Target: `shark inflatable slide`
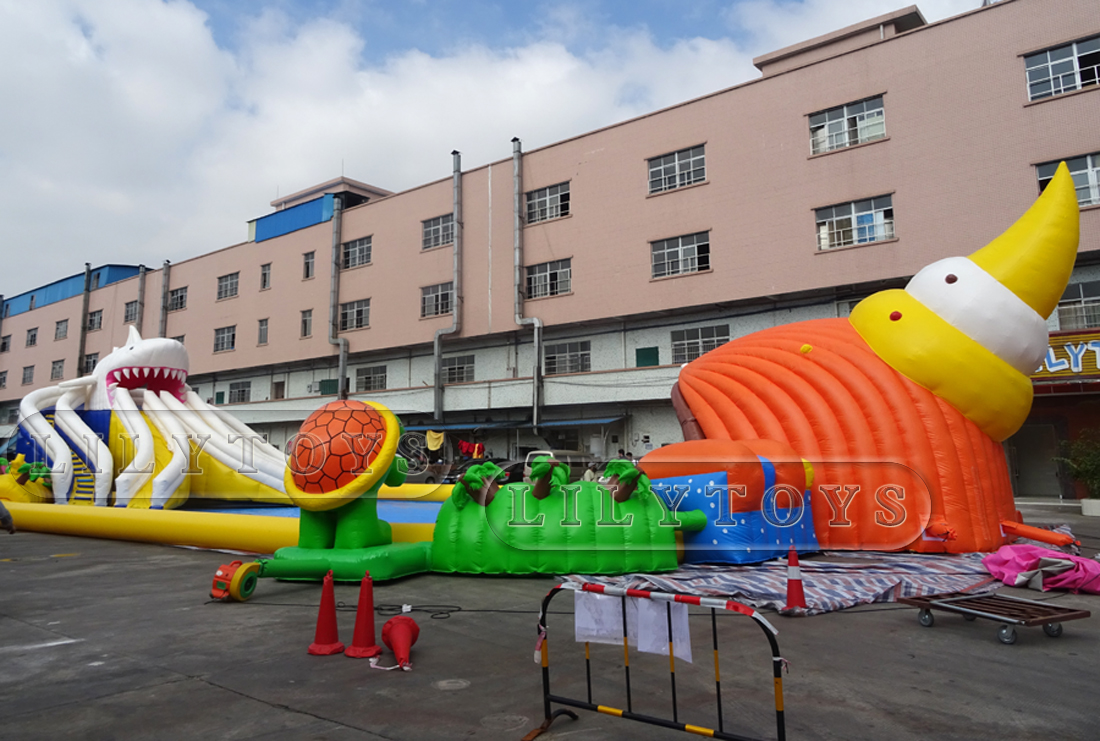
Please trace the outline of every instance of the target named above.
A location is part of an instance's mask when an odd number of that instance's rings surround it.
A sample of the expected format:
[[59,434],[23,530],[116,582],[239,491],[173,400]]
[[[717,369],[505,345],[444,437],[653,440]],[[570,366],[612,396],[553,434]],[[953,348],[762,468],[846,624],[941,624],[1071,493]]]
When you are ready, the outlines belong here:
[[[169,509],[194,496],[291,503],[302,511],[298,522],[286,521],[276,541],[247,541],[236,525],[216,546],[193,536],[212,521],[195,522],[188,540],[162,540],[275,554],[240,571],[241,575],[318,580],[331,569],[341,581],[358,581],[368,568],[376,580],[426,571],[476,573],[616,573],[675,569],[680,546],[687,561],[752,563],[782,555],[788,550],[906,550],[929,553],[992,551],[1021,535],[1063,545],[1066,537],[1024,525],[1017,511],[1002,442],[1022,426],[1033,403],[1029,375],[1041,364],[1049,342],[1046,324],[1068,282],[1077,254],[1079,210],[1071,176],[1064,164],[1029,211],[997,239],[967,257],[946,258],[922,269],[903,290],[880,291],[857,304],[850,317],[793,323],[738,338],[684,366],[671,395],[686,440],[651,452],[635,467],[623,460],[608,465],[608,481],[570,484],[554,461],[538,461],[528,483],[498,485],[499,470],[490,464],[473,467],[454,489],[435,492],[444,502],[435,523],[411,532],[379,519],[375,501],[386,486],[401,487],[407,468],[396,450],[402,424],[387,408],[368,402],[333,402],[311,414],[285,456],[231,416],[207,405],[187,388],[187,355],[181,344],[165,339],[143,340],[136,334],[99,363],[90,376],[33,392],[20,405],[20,456],[0,478],[0,499],[99,506],[59,509],[148,511],[139,527],[153,527],[153,509]],[[115,536],[144,540],[133,527]],[[19,525],[25,511],[13,508]]]

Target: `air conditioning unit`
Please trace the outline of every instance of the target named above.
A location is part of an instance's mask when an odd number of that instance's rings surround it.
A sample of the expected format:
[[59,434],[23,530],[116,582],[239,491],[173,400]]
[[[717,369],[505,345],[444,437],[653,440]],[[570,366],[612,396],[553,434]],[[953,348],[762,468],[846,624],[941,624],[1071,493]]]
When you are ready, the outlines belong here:
[[321,387],[320,382],[312,382],[307,384],[306,391],[307,394],[321,394]]

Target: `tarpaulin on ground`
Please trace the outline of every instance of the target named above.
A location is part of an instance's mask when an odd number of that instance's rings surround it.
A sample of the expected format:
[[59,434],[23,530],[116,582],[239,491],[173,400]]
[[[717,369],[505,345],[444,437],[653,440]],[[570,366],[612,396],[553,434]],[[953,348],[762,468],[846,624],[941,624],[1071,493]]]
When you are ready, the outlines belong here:
[[1009,586],[1026,587],[1043,591],[1062,589],[1077,593],[1100,594],[1100,563],[1093,560],[1031,545],[1006,545],[983,559],[983,563],[992,575]]
[[[1002,586],[990,577],[982,563],[983,554],[932,555],[907,553],[829,552],[822,558],[802,558],[801,571],[807,606],[806,614],[819,614],[864,604],[895,601],[899,598],[953,592],[987,593]],[[632,574],[611,577],[571,575],[565,578],[570,581],[600,583],[628,588],[731,598],[759,609],[781,609],[786,603],[787,579],[786,558],[755,565],[688,565],[674,572],[659,574]]]

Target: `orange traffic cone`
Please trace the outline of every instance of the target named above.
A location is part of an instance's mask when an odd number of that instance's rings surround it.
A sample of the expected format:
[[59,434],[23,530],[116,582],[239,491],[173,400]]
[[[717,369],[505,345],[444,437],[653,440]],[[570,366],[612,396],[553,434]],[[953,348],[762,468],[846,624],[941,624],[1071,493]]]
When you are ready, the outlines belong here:
[[797,552],[792,544],[789,551],[788,558],[787,589],[787,604],[782,612],[796,614],[795,610],[800,609],[805,610],[807,607]]
[[411,646],[415,644],[419,634],[419,628],[415,621],[404,615],[399,615],[392,618],[384,624],[381,635],[383,641],[394,653],[398,666],[407,671],[411,669],[409,654]]
[[314,655],[331,655],[344,651],[344,644],[339,641],[336,614],[333,580],[333,573],[330,569],[324,578],[323,587],[314,641],[308,648],[308,653]]
[[346,648],[345,655],[354,658],[370,658],[378,656],[382,653],[382,648],[375,643],[375,618],[373,598],[373,581],[368,571],[362,579],[357,608],[356,620],[352,644]]

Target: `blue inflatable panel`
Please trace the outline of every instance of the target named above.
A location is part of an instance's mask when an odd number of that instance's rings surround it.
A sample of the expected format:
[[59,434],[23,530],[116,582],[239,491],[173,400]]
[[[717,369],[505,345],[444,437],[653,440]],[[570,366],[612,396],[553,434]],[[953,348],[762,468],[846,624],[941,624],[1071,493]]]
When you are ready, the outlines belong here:
[[814,530],[812,513],[808,493],[796,498],[793,507],[786,493],[775,494],[771,489],[775,474],[769,462],[762,460],[765,465],[765,477],[769,492],[764,497],[759,511],[730,512],[726,472],[706,473],[688,476],[653,480],[653,489],[671,509],[678,511],[700,510],[708,514],[706,527],[700,532],[684,532],[684,561],[690,563],[757,563],[787,555],[792,544],[799,553],[820,551]]

